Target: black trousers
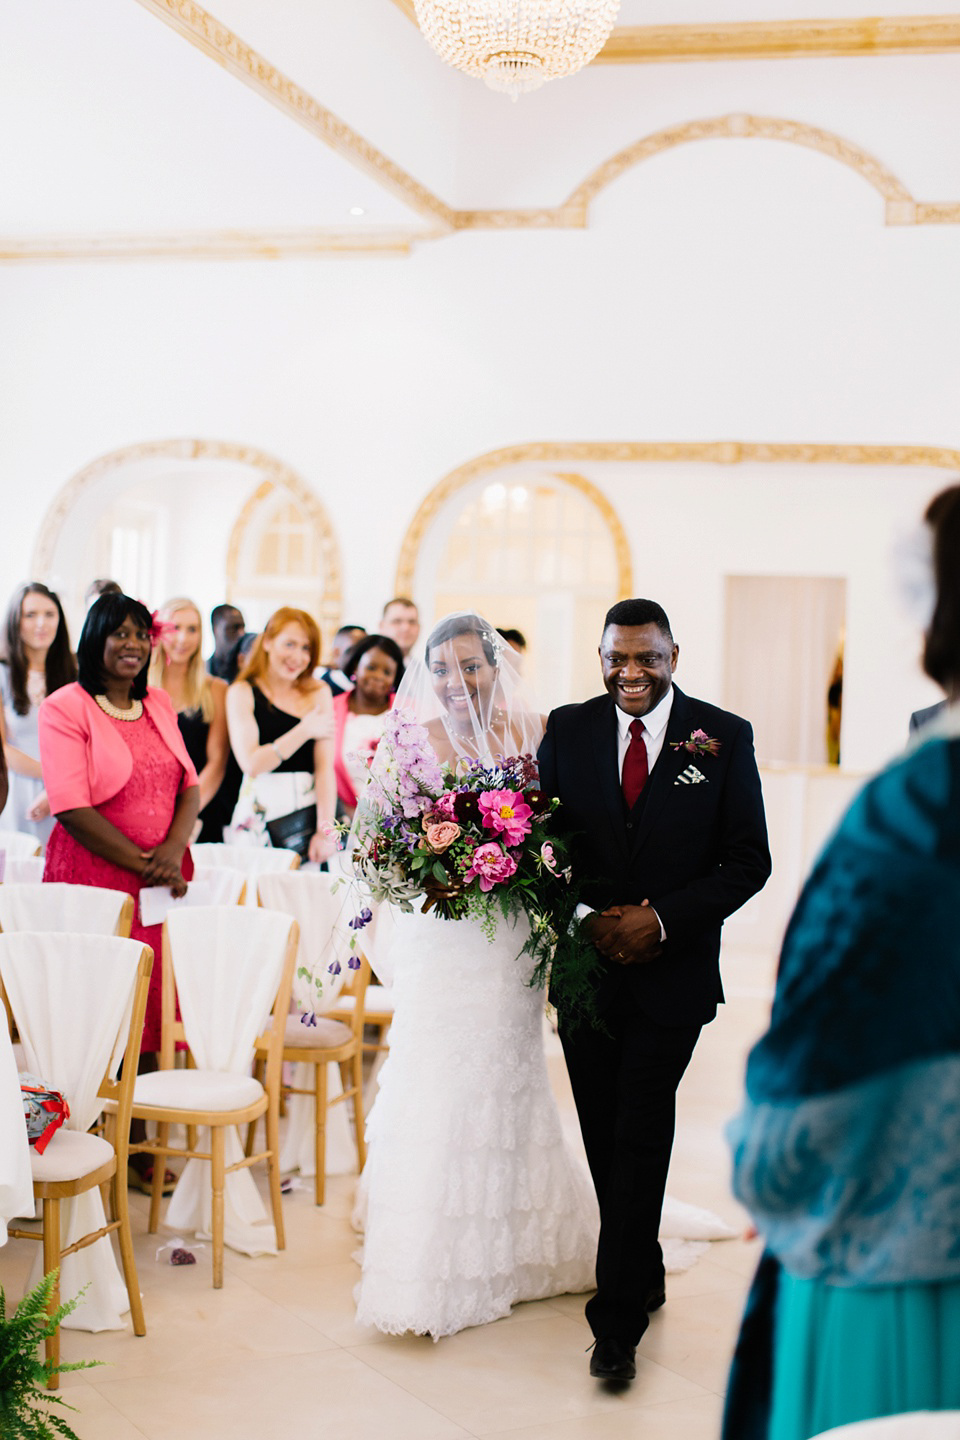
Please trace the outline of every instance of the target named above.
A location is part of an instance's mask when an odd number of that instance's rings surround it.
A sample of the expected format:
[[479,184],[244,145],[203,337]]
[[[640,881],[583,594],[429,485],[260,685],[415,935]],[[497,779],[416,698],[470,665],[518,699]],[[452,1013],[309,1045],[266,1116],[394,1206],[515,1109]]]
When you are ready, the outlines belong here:
[[692,1054],[702,1026],[664,1027],[642,1013],[625,989],[604,1019],[608,1034],[599,1032],[584,1024],[570,1031],[561,1021],[560,1032],[587,1155],[600,1207],[601,1224],[597,1264],[597,1293],[587,1304],[586,1315],[595,1336],[637,1344],[648,1324],[645,1301],[651,1289],[663,1283],[663,1262],[658,1232],[675,1129],[676,1091]]

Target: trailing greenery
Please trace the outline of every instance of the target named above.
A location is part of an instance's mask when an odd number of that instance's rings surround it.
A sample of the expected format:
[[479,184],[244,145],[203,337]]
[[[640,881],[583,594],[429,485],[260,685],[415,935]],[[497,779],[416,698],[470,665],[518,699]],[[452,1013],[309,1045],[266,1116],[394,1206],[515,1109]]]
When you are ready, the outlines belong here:
[[43,1405],[75,1410],[58,1395],[45,1389],[51,1374],[90,1368],[103,1362],[87,1361],[54,1364],[38,1359],[38,1348],[77,1306],[80,1296],[62,1303],[52,1314],[47,1311],[60,1272],[53,1270],[42,1278],[38,1285],[22,1298],[11,1317],[7,1319],[5,1293],[0,1286],[0,1435],[5,1440],[55,1440],[59,1437],[78,1440],[74,1431],[60,1414],[43,1410]]

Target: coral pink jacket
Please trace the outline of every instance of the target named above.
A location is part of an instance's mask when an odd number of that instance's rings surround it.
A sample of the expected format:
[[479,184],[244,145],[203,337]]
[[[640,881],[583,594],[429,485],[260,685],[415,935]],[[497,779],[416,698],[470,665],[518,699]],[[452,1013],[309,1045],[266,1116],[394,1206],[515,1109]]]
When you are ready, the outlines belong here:
[[[56,690],[41,705],[38,719],[42,775],[53,815],[77,808],[97,808],[119,792],[129,780],[133,767],[132,755],[120,734],[89,693],[76,682]],[[197,774],[184,745],[171,702],[164,690],[148,687],[143,707],[174,756],[184,768],[180,790],[197,784]]]

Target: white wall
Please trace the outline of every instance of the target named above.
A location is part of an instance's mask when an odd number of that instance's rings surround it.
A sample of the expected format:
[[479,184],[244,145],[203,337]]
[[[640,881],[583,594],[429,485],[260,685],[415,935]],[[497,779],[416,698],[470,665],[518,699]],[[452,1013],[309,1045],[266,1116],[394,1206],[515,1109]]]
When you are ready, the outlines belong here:
[[[960,227],[884,228],[880,197],[850,170],[800,148],[750,140],[694,144],[636,169],[599,197],[587,232],[468,233],[421,249],[407,260],[208,264],[33,265],[0,267],[0,477],[6,521],[0,532],[0,573],[8,590],[21,576],[43,516],[63,482],[97,455],[147,438],[197,436],[248,442],[278,456],[314,486],[330,513],[344,552],[346,615],[373,623],[392,588],[402,534],[427,490],[457,465],[496,446],[537,439],[732,439],[960,445],[956,400],[960,379]],[[894,611],[885,564],[888,540],[948,477],[941,473],[668,467],[654,477],[590,475],[619,508],[630,536],[638,590],[660,593],[683,640],[682,682],[709,697],[722,693],[720,603],[724,573],[827,573],[848,576],[850,611],[845,743],[848,763],[872,766],[897,747],[909,709],[935,695],[917,675],[915,639]],[[688,96],[702,67],[685,67]]]

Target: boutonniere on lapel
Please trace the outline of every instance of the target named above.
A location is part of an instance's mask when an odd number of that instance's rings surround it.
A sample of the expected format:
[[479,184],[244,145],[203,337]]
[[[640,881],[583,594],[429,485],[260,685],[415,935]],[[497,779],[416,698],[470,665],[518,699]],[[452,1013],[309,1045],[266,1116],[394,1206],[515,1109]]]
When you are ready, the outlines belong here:
[[671,748],[675,751],[684,750],[693,755],[710,755],[715,757],[719,752],[721,745],[720,741],[710,737],[701,729],[694,730],[687,741],[671,742]]

